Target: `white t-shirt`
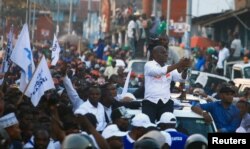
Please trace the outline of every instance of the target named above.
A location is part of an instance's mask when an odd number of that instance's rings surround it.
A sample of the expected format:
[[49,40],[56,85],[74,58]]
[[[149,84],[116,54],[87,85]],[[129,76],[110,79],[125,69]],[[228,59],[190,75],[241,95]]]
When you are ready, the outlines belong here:
[[218,68],[222,69],[223,67],[223,62],[228,58],[230,54],[228,49],[227,48],[223,48],[223,49],[219,51],[218,57],[217,68]]
[[99,131],[103,131],[107,124],[105,118],[104,108],[102,104],[100,103],[99,102],[97,107],[95,107],[88,101],[90,100],[88,100],[86,101],[77,109],[76,110],[74,113],[75,114],[79,114],[84,115],[88,113],[91,113],[96,116],[97,122],[98,122],[96,130]]
[[134,20],[133,20],[129,21],[129,22],[127,30],[127,37],[130,38],[135,38],[133,34],[134,30],[133,32],[133,29],[136,29],[136,24]]
[[234,39],[231,44],[231,49],[235,49],[234,54],[233,52],[233,57],[240,57],[241,53],[242,45],[241,44],[241,40],[239,39]]

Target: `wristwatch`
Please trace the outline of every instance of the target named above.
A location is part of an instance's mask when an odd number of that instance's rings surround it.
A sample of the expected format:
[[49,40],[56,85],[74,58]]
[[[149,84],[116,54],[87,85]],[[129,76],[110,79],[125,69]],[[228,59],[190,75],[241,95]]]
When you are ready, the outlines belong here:
[[203,114],[208,112],[204,110],[203,112],[202,110],[202,116],[203,116],[205,115]]

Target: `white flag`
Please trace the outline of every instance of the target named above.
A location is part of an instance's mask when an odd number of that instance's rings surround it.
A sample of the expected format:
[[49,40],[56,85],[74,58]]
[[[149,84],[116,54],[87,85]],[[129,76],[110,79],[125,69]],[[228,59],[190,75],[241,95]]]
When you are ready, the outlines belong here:
[[35,68],[32,51],[30,45],[30,41],[28,28],[27,24],[24,24],[24,25],[13,50],[11,56],[11,60],[22,69],[21,77],[20,81],[20,85],[19,89],[23,92],[25,89],[28,83],[31,80],[32,76],[33,71],[34,73]]
[[55,66],[57,62],[59,59],[59,55],[61,50],[57,39],[56,36],[57,35],[54,35],[53,44],[51,50],[52,51],[51,58],[52,62],[51,60],[51,65],[54,66]]
[[9,66],[10,68],[11,62],[10,58],[13,47],[13,28],[12,26],[8,35],[7,48],[6,46],[5,53],[2,65],[1,72],[5,73],[6,71],[7,73]]
[[31,101],[34,106],[38,106],[37,105],[39,102],[42,95],[44,95],[44,92],[50,89],[55,88],[53,80],[47,64],[45,57],[43,56],[37,68],[25,93],[24,94],[32,99],[31,100]]

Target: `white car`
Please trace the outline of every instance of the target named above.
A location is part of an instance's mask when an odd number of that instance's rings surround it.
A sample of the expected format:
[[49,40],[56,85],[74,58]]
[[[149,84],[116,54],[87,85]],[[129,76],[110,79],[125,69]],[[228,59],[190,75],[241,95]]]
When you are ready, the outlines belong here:
[[[201,134],[207,137],[208,133],[212,133],[217,132],[217,129],[214,122],[210,123],[209,124],[205,123],[204,119],[202,116],[195,113],[191,110],[191,106],[192,106],[199,103],[206,103],[206,100],[200,98],[192,95],[191,94],[187,94],[187,100],[182,100],[176,99],[181,95],[179,94],[171,94],[171,98],[173,99],[175,103],[174,110],[174,115],[176,116],[177,120],[177,130],[178,130],[188,135],[194,134],[197,133]],[[137,115],[135,114],[141,113],[141,109],[133,110],[135,109],[128,109],[128,113],[132,115]]]

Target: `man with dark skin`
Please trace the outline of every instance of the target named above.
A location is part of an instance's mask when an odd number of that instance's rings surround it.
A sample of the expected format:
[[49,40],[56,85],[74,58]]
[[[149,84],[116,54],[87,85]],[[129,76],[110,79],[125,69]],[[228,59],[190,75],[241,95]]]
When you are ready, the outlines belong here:
[[84,115],[87,113],[91,113],[95,115],[97,119],[98,122],[97,127],[97,131],[102,131],[105,127],[107,123],[106,124],[105,117],[105,113],[103,105],[99,102],[101,97],[101,91],[99,87],[93,86],[89,88],[89,99],[87,101],[80,105],[78,109],[76,109],[75,114],[79,114]]
[[50,136],[47,130],[43,129],[40,129],[36,131],[34,135],[34,148],[37,149],[47,149],[48,146],[50,141]]
[[142,112],[148,115],[153,123],[160,118],[161,114],[165,112],[173,112],[173,102],[170,98],[170,87],[171,81],[175,81],[184,82],[187,76],[187,69],[191,64],[191,60],[187,58],[182,58],[178,63],[171,65],[166,65],[167,60],[168,56],[168,52],[166,48],[162,46],[155,46],[151,52],[152,56],[152,60],[148,61],[145,65],[144,71],[145,79],[145,90],[144,99],[142,103]]
[[235,92],[231,87],[227,86],[222,86],[219,92],[219,96],[220,100],[219,101],[202,104],[195,106],[191,108],[194,112],[200,115],[202,115],[207,123],[211,123],[213,119],[214,121],[216,126],[218,130],[218,132],[222,132],[233,133],[239,127],[240,123],[240,112],[236,105],[232,104],[233,98],[233,94],[234,96]]

